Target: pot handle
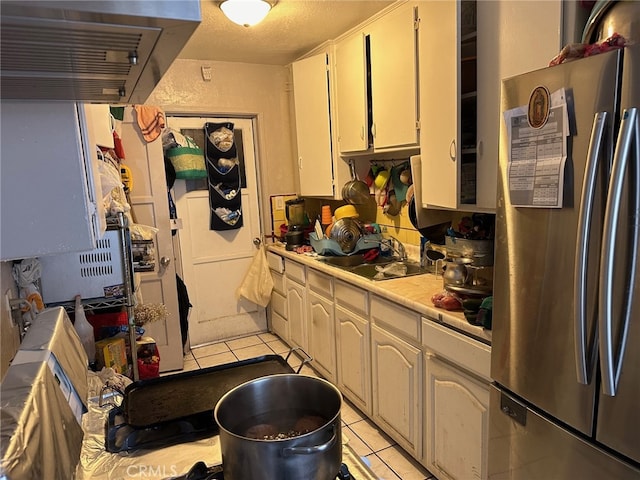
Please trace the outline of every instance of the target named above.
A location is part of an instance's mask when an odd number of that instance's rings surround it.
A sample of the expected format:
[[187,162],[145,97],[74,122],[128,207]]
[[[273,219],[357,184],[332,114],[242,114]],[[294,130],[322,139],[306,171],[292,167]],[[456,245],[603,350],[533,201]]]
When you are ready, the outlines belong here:
[[308,353],[301,348],[299,347],[295,347],[297,348],[291,348],[284,361],[288,363],[289,357],[296,351],[300,351],[306,357],[302,362],[295,373],[298,374],[301,370],[304,365],[311,362],[313,359]]
[[334,446],[337,440],[337,435],[336,430],[334,425],[333,434],[331,438],[328,442],[323,444],[309,447],[288,447],[283,449],[283,456],[306,455],[324,452],[328,450]]

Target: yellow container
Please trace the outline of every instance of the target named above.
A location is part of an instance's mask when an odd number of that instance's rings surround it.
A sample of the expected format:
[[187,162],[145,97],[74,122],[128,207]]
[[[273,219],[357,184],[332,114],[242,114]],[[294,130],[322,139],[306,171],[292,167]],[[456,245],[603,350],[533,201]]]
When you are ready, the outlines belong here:
[[358,218],[359,214],[355,206],[350,204],[335,208],[334,216],[336,221],[345,218]]

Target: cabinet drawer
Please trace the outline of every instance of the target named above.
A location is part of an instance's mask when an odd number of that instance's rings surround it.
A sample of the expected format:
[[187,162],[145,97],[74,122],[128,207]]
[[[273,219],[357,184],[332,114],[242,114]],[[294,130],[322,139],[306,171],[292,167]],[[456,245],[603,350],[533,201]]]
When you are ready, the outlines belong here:
[[285,270],[287,278],[295,281],[303,285],[307,284],[306,283],[305,267],[300,263],[285,259]]
[[308,283],[310,290],[323,296],[328,299],[333,299],[333,279],[331,276],[309,268],[308,273]]
[[271,273],[274,284],[274,290],[284,295],[286,291],[285,290],[284,279],[284,275],[273,270],[271,270]]
[[490,363],[491,347],[441,325],[435,323],[427,319],[422,319],[422,343],[427,349],[432,351],[443,358],[485,379],[490,380]]
[[271,331],[277,335],[281,339],[288,344],[290,342],[289,323],[285,318],[278,314],[272,311],[271,314]]
[[287,311],[287,306],[286,297],[280,293],[273,291],[271,298],[271,306],[272,310],[280,315],[285,318],[288,318]]
[[335,298],[336,304],[362,316],[368,318],[369,314],[369,299],[368,292],[343,281],[337,280],[335,282]]
[[371,304],[371,312],[372,318],[376,324],[382,325],[387,329],[415,342],[420,342],[420,323],[421,319],[420,314],[400,306],[396,303],[388,301],[374,295]]
[[284,258],[272,252],[267,252],[266,255],[269,268],[279,273],[284,273]]

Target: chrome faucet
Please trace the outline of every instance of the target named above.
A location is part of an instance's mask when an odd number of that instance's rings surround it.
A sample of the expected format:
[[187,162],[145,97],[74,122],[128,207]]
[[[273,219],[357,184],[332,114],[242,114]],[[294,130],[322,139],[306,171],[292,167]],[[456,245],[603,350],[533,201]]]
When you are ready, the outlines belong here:
[[398,256],[399,261],[403,262],[407,261],[407,255],[405,246],[396,238],[392,236],[388,236],[388,237],[381,240],[364,239],[364,243],[376,243],[381,246],[384,251],[384,246],[392,250],[392,252]]

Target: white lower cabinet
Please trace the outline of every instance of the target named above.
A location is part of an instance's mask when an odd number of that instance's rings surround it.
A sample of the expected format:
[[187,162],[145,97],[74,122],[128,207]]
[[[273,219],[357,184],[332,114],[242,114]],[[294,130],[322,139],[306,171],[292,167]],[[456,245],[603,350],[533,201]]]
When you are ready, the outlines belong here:
[[423,465],[441,480],[487,480],[490,347],[480,342],[453,331],[428,319],[422,321],[422,342],[425,347],[424,414],[424,450]]
[[336,377],[335,338],[335,326],[333,300],[328,300],[309,290],[308,296],[309,344],[309,354],[313,359],[313,367],[325,378],[333,383]]
[[313,367],[325,378],[335,384],[336,379],[336,364],[335,325],[333,291],[333,277],[309,268],[308,273],[307,294],[308,344],[309,348],[308,353],[313,359]]
[[305,287],[287,278],[286,285],[286,292],[289,332],[289,338],[290,342],[293,346],[302,348],[303,350],[308,351],[306,324],[306,294]]
[[271,297],[271,306],[270,313],[271,311],[270,322],[271,330],[286,342],[289,342],[290,338],[287,308],[287,301],[285,296],[277,291],[273,291]]
[[462,373],[459,369],[440,360],[434,355],[427,353],[425,360],[425,449],[425,466],[441,480],[450,479],[454,480],[487,479],[487,442],[480,440],[488,437],[489,393],[488,384],[484,384],[473,377]]
[[372,362],[373,384],[373,419],[387,434],[393,438],[405,449],[416,458],[421,458],[422,428],[421,388],[422,382],[422,355],[420,350],[376,325],[372,325]]
[[435,311],[429,318],[359,287],[303,264],[286,258],[282,267],[278,262],[270,261],[275,285],[270,309],[272,331],[293,347],[301,347],[313,357],[311,366],[340,389],[344,396],[411,455],[441,480],[487,480],[488,421],[491,347],[439,323],[440,312]]
[[284,268],[284,259],[281,257],[271,252],[267,252],[267,260],[270,268],[270,272],[273,280],[274,286],[271,296],[271,300],[269,308],[269,325],[270,331],[276,334],[284,341],[288,343],[290,339],[287,308]]
[[285,258],[285,282],[287,313],[287,318],[289,326],[289,342],[291,346],[299,347],[308,352],[308,347],[306,307],[306,270],[305,266],[297,262]]
[[371,336],[370,331],[368,293],[364,290],[336,279],[335,300],[336,340],[337,368],[337,386],[346,397],[358,408],[368,416],[372,416],[371,363]]

